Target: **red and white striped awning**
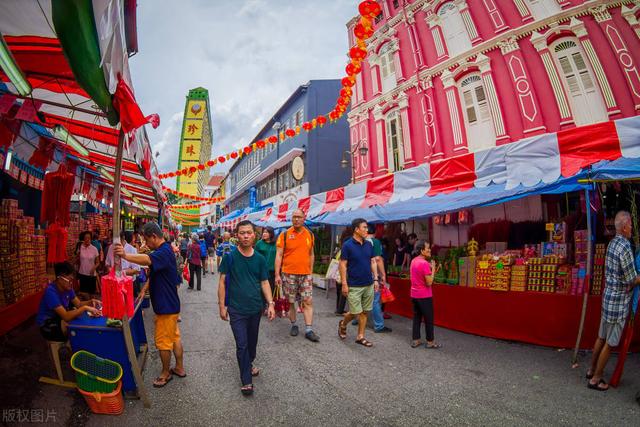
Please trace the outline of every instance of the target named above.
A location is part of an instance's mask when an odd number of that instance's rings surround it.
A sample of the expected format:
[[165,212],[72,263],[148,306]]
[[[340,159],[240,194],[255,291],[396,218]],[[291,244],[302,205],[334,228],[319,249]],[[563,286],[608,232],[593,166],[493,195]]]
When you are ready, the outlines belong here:
[[531,187],[541,183],[552,184],[560,179],[574,176],[584,168],[604,160],[615,160],[619,158],[640,158],[640,116],[575,128],[551,134],[546,134],[481,151],[434,162],[310,196],[293,203],[278,205],[250,215],[257,224],[278,227],[289,225],[293,211],[299,208],[307,212],[307,220],[316,221],[324,214],[335,212],[352,212],[414,199],[493,185],[503,185],[506,190],[520,187]]

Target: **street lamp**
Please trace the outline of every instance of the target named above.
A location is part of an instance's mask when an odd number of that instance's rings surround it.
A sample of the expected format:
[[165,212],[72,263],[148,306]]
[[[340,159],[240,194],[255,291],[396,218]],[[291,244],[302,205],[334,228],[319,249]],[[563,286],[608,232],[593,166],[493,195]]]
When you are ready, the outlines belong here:
[[[342,168],[347,168],[349,165],[349,161],[347,158],[347,154],[353,161],[353,157],[357,149],[359,155],[364,158],[368,153],[368,147],[361,143],[364,141],[360,141],[354,146],[353,150],[344,150],[340,164]],[[352,184],[355,180],[355,171],[352,167],[352,180],[351,178]]]

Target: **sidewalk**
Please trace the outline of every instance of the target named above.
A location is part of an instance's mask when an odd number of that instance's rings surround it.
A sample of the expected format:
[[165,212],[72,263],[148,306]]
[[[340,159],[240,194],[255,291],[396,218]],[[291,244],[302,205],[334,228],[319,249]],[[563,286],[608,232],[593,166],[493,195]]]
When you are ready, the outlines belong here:
[[[155,389],[150,385],[161,369],[158,354],[152,342],[144,376],[153,406],[146,410],[140,401],[127,401],[125,413],[119,417],[92,415],[77,392],[37,383],[37,378],[51,369],[46,349],[34,324],[27,325],[4,338],[0,352],[0,373],[3,377],[0,399],[2,409],[24,408],[50,409],[56,412],[56,425],[122,426],[137,425],[158,426],[181,425],[196,426],[303,425],[311,426],[384,425],[575,425],[594,424],[637,425],[640,408],[633,398],[640,387],[640,357],[636,354],[628,356],[623,382],[619,388],[600,393],[587,389],[584,374],[589,355],[581,356],[581,367],[575,370],[570,369],[571,352],[493,340],[436,328],[436,338],[444,347],[438,350],[410,349],[411,320],[395,316],[386,324],[394,330],[389,334],[375,334],[369,329],[366,336],[375,344],[370,350],[355,344],[355,327],[349,325],[347,341],[341,342],[337,336],[338,317],[334,317],[335,291],[326,300],[324,290],[314,289],[315,313],[314,327],[321,337],[319,344],[308,342],[303,336],[289,337],[289,320],[281,319],[262,323],[256,365],[263,370],[255,382],[256,392],[252,398],[241,397],[233,337],[228,324],[219,319],[216,301],[217,276],[206,275],[201,292],[180,290],[183,310],[181,328],[185,349],[186,379],[175,378],[165,388]],[[153,338],[152,311],[145,312],[148,338]],[[615,363],[615,356],[609,364],[609,374]]]

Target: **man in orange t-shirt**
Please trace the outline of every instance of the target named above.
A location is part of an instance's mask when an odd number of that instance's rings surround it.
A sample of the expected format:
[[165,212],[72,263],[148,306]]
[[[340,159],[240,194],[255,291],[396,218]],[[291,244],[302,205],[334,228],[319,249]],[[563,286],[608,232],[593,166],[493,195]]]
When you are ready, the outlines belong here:
[[312,270],[314,263],[314,234],[303,225],[307,215],[300,208],[293,212],[292,221],[293,226],[279,236],[276,245],[275,280],[277,285],[281,285],[291,304],[289,314],[291,325],[290,336],[298,336],[299,329],[296,323],[297,317],[295,306],[296,297],[300,295],[302,301],[301,305],[305,322],[305,337],[313,342],[319,342],[319,336],[313,331],[312,324],[313,315],[312,296],[313,283],[312,278]]

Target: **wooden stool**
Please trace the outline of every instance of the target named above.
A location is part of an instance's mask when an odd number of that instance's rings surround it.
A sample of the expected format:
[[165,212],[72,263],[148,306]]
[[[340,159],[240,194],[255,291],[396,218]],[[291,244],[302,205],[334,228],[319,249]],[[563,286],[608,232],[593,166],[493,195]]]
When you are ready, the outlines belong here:
[[40,377],[39,381],[43,383],[61,386],[64,387],[75,388],[77,383],[73,382],[65,381],[64,378],[59,355],[59,351],[62,346],[68,345],[67,342],[47,341],[51,355],[56,371],[57,375],[57,379],[49,377]]

